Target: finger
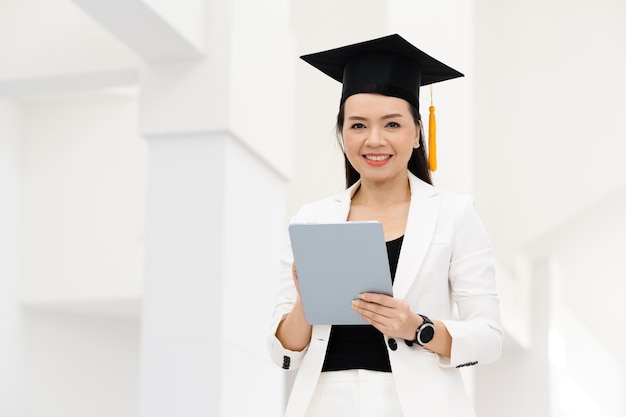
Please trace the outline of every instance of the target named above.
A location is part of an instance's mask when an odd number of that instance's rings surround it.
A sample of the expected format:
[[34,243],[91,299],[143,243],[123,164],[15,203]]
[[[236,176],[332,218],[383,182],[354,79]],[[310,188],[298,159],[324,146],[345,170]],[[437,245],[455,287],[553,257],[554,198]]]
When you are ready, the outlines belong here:
[[360,300],[354,300],[352,304],[353,310],[359,314],[365,319],[369,322],[376,323],[383,325],[388,325],[393,318],[392,311],[385,307],[372,303],[364,302]]
[[371,325],[383,334],[392,337],[398,336],[398,329],[393,320],[382,316],[366,312],[362,312],[356,311],[362,318],[365,322]]
[[361,310],[361,311],[365,311],[369,313],[378,315],[384,317],[390,318],[394,316],[394,309],[387,306],[383,305],[373,302],[365,301],[361,299],[353,300],[353,306]]
[[357,311],[359,314],[365,321],[373,326],[384,334],[386,334],[388,327],[387,323],[389,319],[383,316],[378,315],[374,313],[366,311],[361,312]]
[[361,293],[359,296],[360,299],[368,302],[390,307],[396,304],[396,300],[394,297],[383,294],[377,293]]

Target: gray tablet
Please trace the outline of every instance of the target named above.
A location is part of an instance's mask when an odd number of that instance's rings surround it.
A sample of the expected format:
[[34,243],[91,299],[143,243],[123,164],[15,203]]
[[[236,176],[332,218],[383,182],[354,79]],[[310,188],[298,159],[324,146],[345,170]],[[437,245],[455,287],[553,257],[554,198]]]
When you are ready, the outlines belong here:
[[382,225],[378,222],[344,222],[342,223],[320,223],[290,224],[289,231],[306,319],[311,324],[339,325],[350,324],[367,324],[351,307],[351,301],[357,298],[360,293],[373,292],[392,295],[392,285],[386,246]]

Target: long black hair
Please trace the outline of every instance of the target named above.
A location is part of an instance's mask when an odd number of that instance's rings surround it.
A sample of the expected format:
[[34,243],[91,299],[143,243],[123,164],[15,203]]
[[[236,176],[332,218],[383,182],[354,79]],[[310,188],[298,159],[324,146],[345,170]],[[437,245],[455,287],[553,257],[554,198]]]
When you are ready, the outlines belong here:
[[[412,154],[408,162],[407,167],[409,171],[422,180],[432,185],[432,180],[430,175],[430,171],[428,167],[427,158],[423,141],[423,129],[419,127],[420,131],[419,140],[419,147],[413,149]],[[346,189],[359,180],[360,175],[351,164],[344,152],[345,167]],[[337,116],[336,130],[337,138],[342,149],[343,149],[342,131],[343,129],[345,112],[344,103],[342,103]],[[421,117],[417,108],[407,102],[407,104],[416,126],[420,126]]]

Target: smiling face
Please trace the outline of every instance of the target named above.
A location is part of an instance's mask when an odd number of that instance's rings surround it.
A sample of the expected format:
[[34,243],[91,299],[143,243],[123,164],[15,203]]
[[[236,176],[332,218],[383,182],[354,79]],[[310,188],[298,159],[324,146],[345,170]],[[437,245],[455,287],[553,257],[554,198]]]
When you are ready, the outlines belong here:
[[342,134],[345,154],[351,164],[360,175],[363,182],[382,183],[398,180],[406,180],[407,174],[407,165],[414,148],[419,148],[419,126],[416,125],[409,109],[409,104],[403,99],[376,94],[362,93],[350,96],[344,103],[344,120]]

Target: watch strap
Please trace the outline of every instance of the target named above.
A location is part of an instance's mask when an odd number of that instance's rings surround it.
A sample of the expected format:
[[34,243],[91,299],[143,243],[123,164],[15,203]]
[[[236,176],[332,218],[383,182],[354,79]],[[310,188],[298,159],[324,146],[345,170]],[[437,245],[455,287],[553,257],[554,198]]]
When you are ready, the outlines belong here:
[[421,346],[423,346],[428,343],[433,339],[434,335],[434,323],[426,316],[421,314],[417,314],[423,319],[423,323],[417,328],[416,333],[416,337],[414,342]]

